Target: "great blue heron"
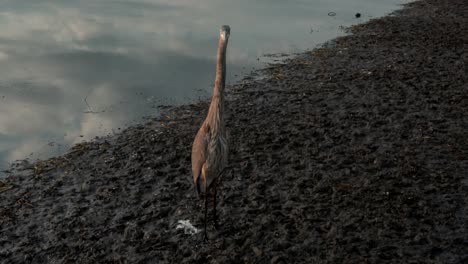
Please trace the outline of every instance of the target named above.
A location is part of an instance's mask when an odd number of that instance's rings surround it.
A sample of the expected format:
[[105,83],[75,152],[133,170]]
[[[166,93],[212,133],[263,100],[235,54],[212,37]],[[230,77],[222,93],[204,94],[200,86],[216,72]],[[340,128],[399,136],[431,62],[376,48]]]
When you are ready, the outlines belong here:
[[221,27],[217,53],[216,75],[214,87],[210,105],[207,116],[197,133],[192,146],[192,170],[194,183],[199,196],[202,191],[205,195],[204,241],[207,239],[206,225],[207,221],[208,194],[211,189],[213,190],[213,218],[216,229],[218,226],[216,212],[216,192],[219,179],[227,165],[228,147],[225,128],[224,117],[224,93],[226,73],[226,50],[230,33],[230,27],[226,25]]

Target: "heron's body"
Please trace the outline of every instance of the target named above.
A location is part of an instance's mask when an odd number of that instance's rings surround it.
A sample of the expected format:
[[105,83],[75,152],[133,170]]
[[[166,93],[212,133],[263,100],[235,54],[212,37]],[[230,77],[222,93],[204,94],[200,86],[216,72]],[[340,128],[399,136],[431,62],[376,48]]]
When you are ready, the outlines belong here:
[[227,164],[228,146],[224,127],[219,129],[223,131],[219,133],[214,132],[215,128],[207,122],[204,122],[198,132],[193,144],[192,153],[192,169],[195,185],[198,193],[204,193],[215,184],[218,177]]
[[228,145],[226,135],[224,119],[224,93],[226,69],[226,49],[230,32],[229,26],[223,26],[220,32],[220,36],[218,46],[216,72],[216,77],[211,102],[207,116],[200,128],[194,140],[192,148],[192,170],[194,183],[198,193],[205,193],[205,239],[206,237],[207,198],[209,190],[213,189],[214,219],[216,225],[216,191],[219,178],[223,171],[227,167]]

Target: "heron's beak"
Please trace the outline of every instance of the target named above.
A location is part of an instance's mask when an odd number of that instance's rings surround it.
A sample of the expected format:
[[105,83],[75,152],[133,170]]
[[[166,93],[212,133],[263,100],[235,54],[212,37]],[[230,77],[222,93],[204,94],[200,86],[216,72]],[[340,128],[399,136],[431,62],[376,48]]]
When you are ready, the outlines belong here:
[[227,40],[229,37],[229,33],[225,31],[221,31],[220,36],[223,40]]
[[223,25],[221,28],[220,33],[220,37],[224,40],[228,40],[230,33],[230,27],[226,25]]

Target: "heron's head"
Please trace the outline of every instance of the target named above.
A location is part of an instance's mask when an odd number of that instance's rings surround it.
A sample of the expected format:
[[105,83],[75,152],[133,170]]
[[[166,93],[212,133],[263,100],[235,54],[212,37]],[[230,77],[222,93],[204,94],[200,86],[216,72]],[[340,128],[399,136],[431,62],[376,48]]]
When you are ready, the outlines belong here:
[[228,39],[230,35],[230,27],[227,25],[223,25],[220,30],[220,35],[221,39],[225,40],[229,40]]

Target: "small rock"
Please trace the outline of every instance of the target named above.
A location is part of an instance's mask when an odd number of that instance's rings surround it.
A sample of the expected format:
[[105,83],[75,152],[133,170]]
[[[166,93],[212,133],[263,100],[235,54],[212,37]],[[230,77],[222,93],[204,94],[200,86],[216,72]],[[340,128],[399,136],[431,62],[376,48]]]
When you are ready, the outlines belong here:
[[252,249],[256,255],[258,257],[262,255],[263,253],[263,251],[259,249],[260,248],[254,246],[253,248],[252,246]]
[[282,256],[275,256],[271,259],[270,263],[273,264],[282,263],[283,261],[281,260],[283,260]]

